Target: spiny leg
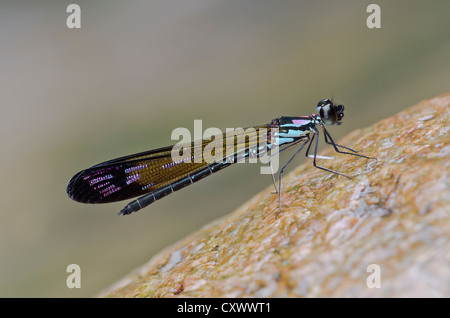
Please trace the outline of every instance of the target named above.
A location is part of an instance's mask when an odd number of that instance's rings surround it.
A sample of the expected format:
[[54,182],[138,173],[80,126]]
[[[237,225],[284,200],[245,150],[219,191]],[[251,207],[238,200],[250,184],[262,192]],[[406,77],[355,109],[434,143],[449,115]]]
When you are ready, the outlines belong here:
[[278,193],[276,185],[276,183],[273,170],[272,165],[271,159],[269,156],[269,163],[271,171],[272,179],[275,191],[276,192],[272,192],[272,194],[276,194]]
[[[308,146],[307,150],[305,154],[306,157],[314,158],[314,156],[313,155],[309,155],[309,152],[313,139],[314,141],[315,135],[314,133],[311,141]],[[316,155],[316,158],[321,159],[335,159],[334,157],[322,156]]]
[[[348,147],[344,146],[334,143],[334,142],[331,138],[331,136],[330,135],[331,143],[328,139],[327,135],[329,135],[327,131],[326,131],[324,127],[322,127],[324,130],[324,137],[325,141],[327,144],[335,146],[346,149],[354,153],[358,153],[359,151],[352,149]],[[339,150],[338,152],[340,152]]]
[[314,133],[311,139],[311,141],[308,146],[305,154],[306,157],[309,157],[309,152],[311,145],[315,138],[315,133]]
[[[301,139],[279,150],[275,153],[271,153],[269,157],[269,163],[271,171],[273,184],[274,184],[275,192],[272,192],[272,194],[278,194],[278,192],[275,179],[274,174],[272,167],[271,158],[285,150],[286,150],[296,145],[304,140],[305,139]],[[308,136],[307,138],[309,138]]]
[[[281,188],[282,182],[281,184],[282,179],[282,175],[285,169],[293,159],[302,149],[310,140],[309,136],[307,136],[307,139],[294,154],[282,168],[280,171],[279,176],[279,185],[278,189],[279,205],[279,211],[276,216],[276,219],[278,216],[281,212]],[[287,148],[286,146],[285,150]]]
[[[314,154],[313,163],[314,167],[327,171],[332,173],[346,177],[350,179],[351,179],[351,177],[333,170],[322,167],[317,165],[316,162],[317,152],[318,146],[319,136],[316,137],[315,144]],[[315,134],[319,135],[319,132],[316,128],[315,133]],[[338,152],[340,152],[339,150]]]
[[[331,136],[325,128],[325,127],[322,126],[322,128],[324,132],[325,138],[325,142],[328,144],[332,145],[336,152],[344,154],[347,154],[361,157],[369,159],[373,159],[377,160],[377,159],[373,157],[369,157],[364,155],[358,154],[357,151],[347,147],[339,145],[335,143]],[[340,147],[341,147],[351,151],[353,152],[349,152],[341,151],[337,148]],[[327,136],[329,138],[329,142],[327,138]]]

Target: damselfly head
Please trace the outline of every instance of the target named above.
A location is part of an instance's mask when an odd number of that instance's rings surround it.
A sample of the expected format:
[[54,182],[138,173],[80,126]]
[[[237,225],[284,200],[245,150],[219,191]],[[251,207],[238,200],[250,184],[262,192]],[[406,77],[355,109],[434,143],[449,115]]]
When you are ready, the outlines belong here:
[[322,121],[325,125],[331,125],[335,124],[340,125],[340,120],[343,118],[344,114],[344,106],[342,105],[336,105],[329,99],[323,99],[318,103],[317,108],[318,113]]

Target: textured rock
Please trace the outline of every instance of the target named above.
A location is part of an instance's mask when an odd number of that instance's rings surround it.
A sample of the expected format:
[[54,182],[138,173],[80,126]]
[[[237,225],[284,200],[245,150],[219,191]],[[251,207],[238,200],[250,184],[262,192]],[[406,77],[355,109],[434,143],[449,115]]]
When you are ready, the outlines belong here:
[[[394,297],[423,296],[450,297],[450,193],[449,189],[450,157],[450,93],[425,101],[394,116],[381,121],[368,128],[352,132],[338,143],[363,151],[365,155],[377,157],[376,161],[352,156],[336,154],[330,146],[322,155],[333,155],[337,159],[321,161],[321,165],[351,175],[351,180],[313,168],[310,161],[283,177],[282,201],[284,211],[276,218],[278,199],[271,186],[231,214],[210,224],[161,252],[140,268],[101,295],[109,297],[357,297]],[[381,288],[368,288],[367,281],[373,282],[371,272],[367,272],[369,264],[379,265]]]

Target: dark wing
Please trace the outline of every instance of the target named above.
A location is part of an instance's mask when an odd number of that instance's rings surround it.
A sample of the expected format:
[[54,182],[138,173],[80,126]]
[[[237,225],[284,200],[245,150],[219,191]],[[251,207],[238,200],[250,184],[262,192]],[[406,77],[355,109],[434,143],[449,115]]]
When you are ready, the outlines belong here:
[[210,140],[175,145],[180,149],[184,147],[185,151],[176,152],[179,156],[178,160],[172,160],[172,152],[173,146],[165,147],[119,158],[104,162],[79,172],[68,182],[67,191],[70,198],[76,201],[84,203],[106,203],[129,199],[150,193],[200,170],[217,161],[222,161],[226,158],[235,162],[246,159],[251,151],[262,143],[257,140],[263,136],[265,143],[270,129],[266,126],[250,127],[254,130],[245,129],[232,135],[218,135]]

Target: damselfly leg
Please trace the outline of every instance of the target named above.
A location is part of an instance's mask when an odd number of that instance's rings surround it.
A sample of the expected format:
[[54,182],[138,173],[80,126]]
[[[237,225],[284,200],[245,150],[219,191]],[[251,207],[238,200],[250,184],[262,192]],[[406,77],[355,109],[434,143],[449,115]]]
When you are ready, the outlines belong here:
[[[316,129],[313,136],[313,140],[315,138],[315,145],[314,152],[313,163],[314,167],[339,175],[343,176],[349,179],[351,179],[352,178],[348,176],[339,172],[326,168],[319,166],[316,163],[317,154],[319,137],[319,131]],[[310,146],[312,142],[313,141],[311,141]],[[316,137],[317,134],[317,138],[314,137]]]
[[[314,149],[313,162],[313,166],[319,169],[351,179],[351,177],[337,171],[333,170],[317,165],[316,160],[319,156],[317,154],[319,137],[319,133],[318,129],[314,128],[313,133],[311,138],[306,134],[307,139],[306,140],[295,153],[281,169],[279,175],[278,196],[279,206],[279,210],[276,215],[276,219],[281,212],[281,185],[282,175],[285,169],[297,154],[301,151],[304,146],[308,143],[308,146],[305,155],[306,157],[310,157],[309,152],[313,143],[315,144]],[[339,153],[353,155],[369,159],[377,159],[374,158],[358,154],[357,155],[357,151],[347,147],[336,144],[326,129],[322,126],[323,131],[324,129],[324,138],[326,143],[332,145],[335,151]],[[347,152],[339,150],[338,147],[340,147],[348,150],[352,152]],[[290,145],[279,151],[284,150],[293,146],[294,145]],[[272,175],[274,183],[275,181],[273,175]],[[296,144],[300,142],[296,142]]]
[[[331,136],[325,128],[325,127],[322,126],[322,128],[324,132],[324,138],[326,143],[332,145],[335,151],[339,153],[353,155],[364,158],[378,160],[374,157],[369,157],[364,155],[358,154],[358,151],[335,143]],[[347,152],[341,151],[337,148],[340,147],[348,150],[352,152]],[[329,137],[329,141],[328,139]]]
[[276,215],[276,219],[278,216],[281,212],[281,189],[282,181],[281,183],[282,177],[282,175],[285,169],[293,159],[302,149],[310,140],[309,136],[307,134],[307,138],[306,141],[304,141],[300,147],[288,161],[282,168],[280,171],[279,176],[278,195],[279,207],[279,211]]
[[[269,163],[271,171],[272,179],[275,190],[276,191],[271,193],[274,194],[278,194],[279,192],[277,189],[277,187],[274,175],[275,175],[274,171],[273,170],[272,163],[271,159],[275,156],[276,156],[280,153],[296,145],[305,140],[306,139],[299,139],[293,143],[281,149],[276,152],[270,154],[269,159]],[[307,142],[309,137],[305,137],[308,139],[306,140]],[[298,149],[298,151],[296,153],[300,151]]]

